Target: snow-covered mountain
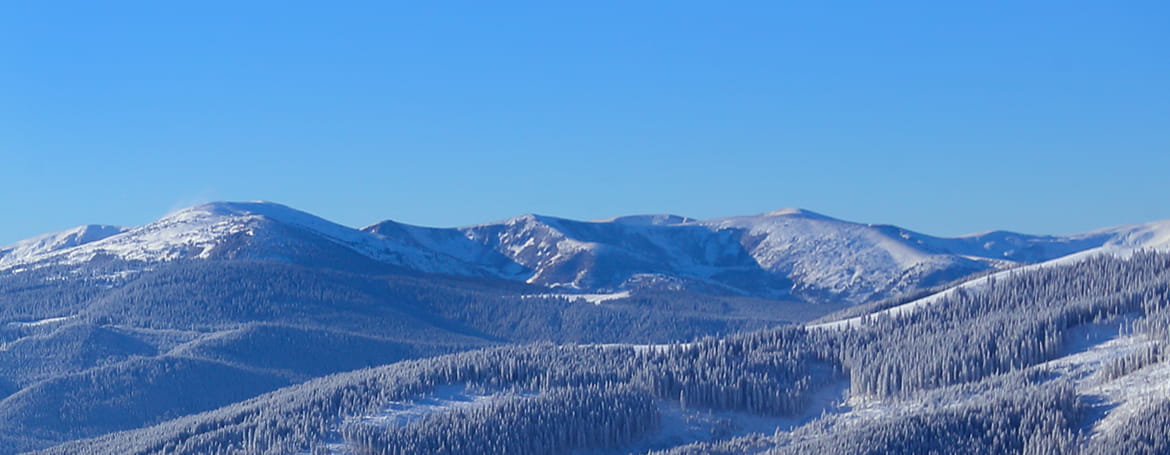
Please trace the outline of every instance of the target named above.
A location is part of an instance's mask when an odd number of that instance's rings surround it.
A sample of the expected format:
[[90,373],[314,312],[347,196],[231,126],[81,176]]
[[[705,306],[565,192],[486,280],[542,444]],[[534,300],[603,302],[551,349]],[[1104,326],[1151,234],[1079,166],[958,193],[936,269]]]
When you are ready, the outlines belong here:
[[769,297],[793,296],[810,301],[844,300],[857,302],[889,296],[936,285],[976,273],[1041,262],[1112,243],[1154,241],[1165,232],[1145,225],[1119,227],[1072,236],[1038,236],[999,231],[954,238],[933,237],[893,226],[852,223],[800,209],[785,209],[759,215],[702,220],[672,215],[644,215],[585,222],[530,214],[489,224],[453,229],[415,228],[388,221],[364,229],[390,240],[441,252],[498,273],[504,277],[550,287],[593,292],[610,292],[650,286],[668,286]]
[[6,270],[54,265],[77,265],[114,259],[134,264],[145,264],[183,260],[214,259],[251,259],[320,264],[335,264],[346,261],[368,261],[420,271],[465,274],[476,273],[431,252],[396,243],[278,204],[267,202],[214,202],[180,210],[147,225],[131,228],[100,227],[99,235],[86,235],[83,240],[69,241],[99,228],[84,227],[25,240],[0,250],[12,252],[0,257],[0,270]]
[[537,215],[526,215],[487,224],[457,228],[430,228],[385,221],[357,230],[282,205],[266,202],[216,202],[183,209],[142,227],[87,226],[33,238],[0,249],[0,271],[116,260],[136,265],[179,260],[232,259],[274,260],[315,265],[384,266],[415,272],[506,279],[571,292],[611,292],[659,288],[824,302],[833,301],[862,302],[933,286],[974,274],[1040,262],[1112,244],[1157,247],[1170,245],[1170,227],[1165,222],[1119,227],[1070,236],[1038,236],[999,231],[954,238],[935,237],[892,226],[848,222],[800,209],[785,209],[753,216],[698,220],[675,215],[636,215],[596,221],[580,221]]
[[[1167,257],[1137,252],[1144,248],[1170,249],[1170,221],[1111,228],[1065,237],[994,232],[954,238],[933,237],[892,226],[853,223],[794,208],[745,217],[698,220],[672,215],[643,215],[584,222],[534,214],[463,228],[427,228],[389,221],[356,230],[277,204],[219,202],[183,209],[144,226],[128,228],[91,226],[35,237],[0,250],[0,454],[21,453],[88,436],[51,453],[125,453],[135,446],[146,452],[209,453],[242,441],[282,441],[279,436],[321,438],[329,452],[350,452],[335,436],[346,422],[385,422],[399,410],[442,413],[453,403],[484,403],[477,392],[445,401],[417,384],[496,384],[515,391],[555,370],[612,389],[614,377],[654,397],[645,416],[662,419],[664,432],[647,440],[686,442],[679,434],[730,437],[729,427],[776,436],[777,448],[789,443],[778,427],[838,442],[840,425],[880,422],[875,434],[903,426],[904,420],[874,420],[904,415],[943,428],[967,428],[921,410],[950,411],[955,403],[981,405],[1005,391],[1025,404],[1000,406],[992,415],[1030,408],[1035,384],[1004,382],[1001,372],[1024,367],[1033,371],[1016,379],[1063,377],[1083,396],[1116,408],[1094,424],[1105,437],[1144,418],[1146,398],[1165,391],[1142,383],[1166,379],[1165,349],[1134,330],[1165,334]],[[532,421],[570,428],[593,428],[544,411],[564,409],[576,399],[535,407]],[[366,367],[508,343],[525,344],[378,369]],[[304,383],[255,402],[259,394],[353,368],[362,372]],[[759,329],[766,331],[663,348],[666,343]],[[785,329],[843,308],[815,330]],[[390,399],[392,387],[404,387],[397,401],[350,407],[353,399]],[[113,433],[161,423],[179,415],[176,425],[120,436]],[[954,279],[961,281],[921,300],[922,288]],[[899,299],[852,307],[843,305],[906,292]],[[793,412],[779,417],[752,403],[765,402]],[[507,399],[545,400],[564,396],[522,393]],[[852,316],[911,312],[914,318],[865,318]],[[438,401],[432,408],[412,408],[411,397]],[[500,374],[486,383],[466,374]],[[548,384],[582,384],[578,379],[553,379]],[[894,395],[900,390],[916,390],[906,402]],[[598,414],[601,424],[627,414]],[[494,421],[475,428],[512,428]],[[854,327],[862,337],[830,328]],[[553,348],[535,341],[576,344]],[[819,416],[833,423],[804,425]],[[792,453],[837,453],[813,448]],[[956,303],[933,305],[948,295]],[[801,384],[829,384],[819,391]]]
[[1141,250],[1170,250],[1170,220],[1154,222],[1108,228],[1074,236],[1067,237],[1067,242],[1061,246],[1066,247],[1090,245],[1089,247],[1047,260],[1040,260],[1034,263],[1020,267],[1001,271],[964,282],[936,293],[863,315],[809,325],[810,328],[829,329],[861,326],[864,320],[878,315],[897,316],[908,314],[952,296],[959,292],[971,292],[983,289],[999,280],[1008,279],[1015,275],[1040,269],[1070,264],[1085,260],[1098,255],[1128,257]]
[[62,250],[72,248],[107,238],[126,231],[124,227],[101,225],[86,225],[64,231],[45,234],[28,239],[0,248],[0,264],[24,262]]

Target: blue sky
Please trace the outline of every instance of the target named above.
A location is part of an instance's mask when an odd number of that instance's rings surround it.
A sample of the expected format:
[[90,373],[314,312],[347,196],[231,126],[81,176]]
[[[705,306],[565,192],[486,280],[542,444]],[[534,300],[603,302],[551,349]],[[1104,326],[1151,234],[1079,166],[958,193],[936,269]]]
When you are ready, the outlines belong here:
[[5,6],[0,22],[0,243],[87,223],[141,225],[177,208],[208,200],[274,200],[356,227],[384,219],[436,226],[464,225],[531,212],[582,219],[663,211],[704,218],[800,207],[851,220],[895,224],[944,236],[998,228],[1039,233],[1064,233],[1170,217],[1170,9],[1165,2],[833,2],[578,2],[419,2],[142,2],[26,2]]

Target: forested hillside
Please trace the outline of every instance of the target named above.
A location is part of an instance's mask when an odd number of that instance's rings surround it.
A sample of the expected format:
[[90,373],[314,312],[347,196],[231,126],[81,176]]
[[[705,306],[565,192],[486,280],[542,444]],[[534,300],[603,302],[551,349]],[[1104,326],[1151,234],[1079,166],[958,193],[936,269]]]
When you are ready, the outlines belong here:
[[1161,424],[1169,410],[1164,378],[1170,377],[1170,365],[1164,363],[1170,325],[1170,254],[1139,252],[1128,257],[1096,256],[1083,261],[1025,271],[896,316],[868,318],[858,327],[828,328],[784,327],[681,344],[639,345],[532,345],[499,347],[400,363],[325,377],[213,411],[146,428],[63,445],[44,453],[535,453],[620,453],[664,450],[670,453],[1038,453],[1164,453],[1170,437]]
[[16,453],[73,439],[140,427],[225,405],[320,376],[404,360],[509,343],[545,342],[568,343],[660,343],[786,324],[815,317],[834,308],[738,297],[707,296],[681,292],[639,296],[598,304],[500,280],[406,274],[375,267],[365,269],[321,267],[262,260],[221,260],[163,262],[127,275],[126,270],[142,266],[113,260],[85,267],[55,266],[0,276],[0,319],[10,322],[0,326],[0,453]]

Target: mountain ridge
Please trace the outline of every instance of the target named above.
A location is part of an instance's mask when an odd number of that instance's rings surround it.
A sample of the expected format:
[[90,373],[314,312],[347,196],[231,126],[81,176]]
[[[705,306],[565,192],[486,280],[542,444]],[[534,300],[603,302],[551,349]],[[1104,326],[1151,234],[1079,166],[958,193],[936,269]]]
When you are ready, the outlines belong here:
[[423,227],[387,220],[361,228],[351,228],[278,203],[255,201],[247,202],[211,202],[176,211],[146,225],[131,228],[93,226],[46,234],[0,248],[0,271],[56,264],[75,265],[110,257],[143,264],[179,260],[250,258],[300,263],[346,257],[345,261],[378,264],[406,271],[509,280],[570,292],[595,293],[630,291],[649,286],[679,286],[708,293],[826,302],[843,301],[858,303],[930,287],[977,273],[1042,262],[1114,243],[1170,245],[1170,228],[1154,223],[1105,228],[1081,234],[1057,236],[994,231],[955,237],[936,237],[892,225],[856,223],[797,208],[786,208],[760,214],[702,220],[670,214],[633,215],[590,221],[531,214],[470,226],[450,228]]

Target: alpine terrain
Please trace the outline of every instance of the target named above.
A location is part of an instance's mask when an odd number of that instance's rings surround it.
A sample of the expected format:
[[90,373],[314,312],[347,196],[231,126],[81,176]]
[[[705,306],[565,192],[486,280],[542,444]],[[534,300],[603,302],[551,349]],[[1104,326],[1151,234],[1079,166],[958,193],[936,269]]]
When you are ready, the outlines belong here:
[[1031,235],[999,231],[952,238],[930,236],[894,226],[854,223],[800,209],[704,220],[674,215],[635,215],[586,222],[534,214],[459,228],[434,228],[384,221],[357,230],[271,202],[216,202],[179,210],[143,227],[84,226],[0,247],[0,454],[148,454],[263,453],[356,454],[879,453],[1170,453],[1170,221],[1108,228],[1076,235]]

